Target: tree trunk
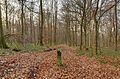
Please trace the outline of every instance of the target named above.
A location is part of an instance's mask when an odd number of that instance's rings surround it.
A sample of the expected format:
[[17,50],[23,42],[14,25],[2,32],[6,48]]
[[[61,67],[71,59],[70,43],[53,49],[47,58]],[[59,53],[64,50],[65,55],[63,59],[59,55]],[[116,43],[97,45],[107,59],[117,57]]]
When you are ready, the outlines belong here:
[[95,50],[96,54],[98,54],[97,49],[98,51],[98,22],[95,18],[95,34],[96,32],[95,37]]
[[58,12],[57,8],[58,10],[57,3],[58,3],[57,0],[55,0],[55,18],[54,31],[54,44],[56,44],[56,36],[57,24],[57,10]]
[[115,23],[116,21],[115,26],[115,32],[116,30],[115,35],[115,51],[117,51],[117,46],[118,48],[117,44],[118,46],[118,39],[117,41],[118,35],[118,29],[117,22],[118,24],[117,19],[117,0],[115,0]]
[[0,5],[0,48],[8,48],[7,44],[6,44],[3,31],[2,20],[2,16],[1,7],[1,3]]
[[[40,41],[38,43],[41,45],[43,45],[43,11],[42,0],[40,0],[40,4],[39,9],[40,13],[39,18],[39,35],[40,35],[38,40]],[[41,22],[41,23],[40,24],[40,22]]]
[[22,6],[21,11],[21,21],[22,31],[21,36],[22,34],[21,39],[22,41],[23,39],[22,43],[24,44],[24,10],[23,12],[24,6],[24,0],[22,0],[21,8]]
[[30,42],[33,43],[34,42],[34,38],[32,37],[34,37],[33,30],[33,12],[32,13],[33,10],[33,2],[31,2],[31,9],[32,11],[30,11]]
[[6,26],[7,34],[9,34],[9,30],[8,23],[8,5],[7,0],[5,0],[5,4],[6,8],[5,6],[6,10],[5,12],[6,14]]

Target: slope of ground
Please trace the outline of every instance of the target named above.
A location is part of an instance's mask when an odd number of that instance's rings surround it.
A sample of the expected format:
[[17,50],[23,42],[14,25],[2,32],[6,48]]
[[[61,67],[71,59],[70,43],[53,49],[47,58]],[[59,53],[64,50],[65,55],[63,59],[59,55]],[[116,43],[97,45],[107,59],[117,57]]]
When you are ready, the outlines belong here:
[[5,56],[1,56],[0,59],[0,78],[5,79],[120,79],[120,69],[116,67],[112,66],[108,64],[101,64],[98,62],[93,58],[89,58],[85,56],[80,56],[76,53],[75,49],[64,45],[61,45],[56,47],[57,48],[61,48],[62,52],[62,58],[64,66],[62,67],[58,67],[56,63],[56,50],[55,50],[50,51],[42,52],[24,53],[20,54]]

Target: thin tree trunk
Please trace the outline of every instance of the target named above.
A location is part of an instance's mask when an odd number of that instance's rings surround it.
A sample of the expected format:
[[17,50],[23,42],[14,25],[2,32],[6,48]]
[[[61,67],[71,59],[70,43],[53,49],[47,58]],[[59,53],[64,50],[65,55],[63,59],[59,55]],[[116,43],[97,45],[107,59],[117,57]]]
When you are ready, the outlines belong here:
[[[34,12],[30,11],[30,42],[33,43],[34,42],[34,38],[32,37],[34,37],[33,30],[33,13]],[[33,2],[31,2],[31,8],[33,11]]]
[[56,36],[57,24],[57,8],[58,10],[57,3],[58,3],[57,0],[55,0],[55,18],[54,31],[54,44],[56,44]]
[[7,34],[9,34],[9,30],[8,23],[8,5],[7,0],[5,0],[5,4],[6,8],[5,6],[6,10],[5,14],[6,12],[6,26]]
[[22,34],[21,40],[23,40],[22,43],[24,44],[24,10],[23,12],[24,6],[24,0],[22,0],[21,8],[22,6],[21,11],[21,21],[22,31],[21,36]]
[[116,52],[117,50],[118,45],[117,47],[118,44],[118,39],[117,41],[118,35],[118,28],[117,23],[118,25],[117,18],[117,0],[115,0],[115,23],[116,21],[115,26],[116,31],[115,34],[115,48]]
[[43,45],[43,11],[42,0],[40,0],[40,7],[41,19],[41,25],[40,23],[40,19],[39,21],[40,27],[39,25],[40,29],[39,28],[40,31],[40,37],[39,41],[40,45]]
[[96,31],[95,38],[95,51],[97,55],[98,51],[97,53],[98,47],[98,22],[95,18],[95,33]]
[[95,34],[96,32],[95,37],[95,53],[98,54],[98,27],[97,14],[99,6],[99,0],[97,0],[97,5],[94,17],[95,27]]
[[86,18],[87,20],[86,15],[86,0],[84,0],[84,17],[83,15],[84,19],[84,30],[85,34],[84,32],[85,42],[85,50],[86,48],[86,44],[87,42],[86,35],[87,37],[86,33],[87,29],[86,28],[86,20],[87,22]]

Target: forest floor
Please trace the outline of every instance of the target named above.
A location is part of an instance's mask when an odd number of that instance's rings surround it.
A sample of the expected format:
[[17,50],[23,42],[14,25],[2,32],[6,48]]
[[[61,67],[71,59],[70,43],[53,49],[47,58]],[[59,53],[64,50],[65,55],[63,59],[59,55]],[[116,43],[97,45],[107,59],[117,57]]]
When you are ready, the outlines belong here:
[[118,67],[116,67],[108,63],[104,64],[102,64],[94,57],[90,58],[86,56],[85,55],[81,56],[77,53],[76,49],[65,45],[60,45],[55,47],[56,48],[60,48],[62,52],[62,57],[63,65],[64,66],[60,67],[56,64],[57,60],[57,50],[46,51],[27,53],[20,53],[12,55],[0,56],[0,79],[120,79],[120,68]]

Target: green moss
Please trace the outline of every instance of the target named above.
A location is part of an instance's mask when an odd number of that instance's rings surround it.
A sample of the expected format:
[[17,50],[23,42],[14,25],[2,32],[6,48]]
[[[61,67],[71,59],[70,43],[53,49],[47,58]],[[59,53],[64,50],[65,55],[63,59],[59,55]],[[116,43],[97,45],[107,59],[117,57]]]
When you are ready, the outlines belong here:
[[108,48],[102,48],[101,52],[102,50],[102,55],[105,55],[113,57],[120,56],[120,52],[118,52],[112,49]]
[[78,48],[79,54],[80,56],[85,55],[89,57],[92,57],[93,55],[93,50],[92,49],[86,50],[79,50]]
[[[104,56],[104,55],[112,57],[120,56],[120,52],[118,52],[112,49],[106,48],[100,48],[102,49],[98,50],[98,54],[96,54],[96,56],[102,56],[100,55]],[[89,48],[89,50],[85,51],[87,50],[80,50],[78,49],[80,55],[85,55],[90,56],[90,57],[95,55],[95,52],[94,54],[94,49]]]
[[107,64],[108,62],[107,61],[102,59],[103,60],[99,60],[100,63],[103,64]]
[[58,66],[62,66],[63,64],[62,63],[62,59],[61,54],[62,54],[60,49],[58,49],[57,52],[57,64]]
[[16,54],[18,52],[11,50],[14,49],[18,49],[19,50],[20,49],[22,53],[24,51],[29,52],[42,50],[46,49],[46,46],[42,46],[30,43],[25,45],[24,47],[22,44],[18,43],[10,43],[12,44],[8,43],[8,47],[9,45],[10,49],[0,49],[0,55],[7,55]]
[[0,55],[2,56],[15,54],[17,52],[15,52],[10,49],[0,49]]
[[11,49],[15,49],[14,48],[23,50],[28,51],[33,51],[42,50],[46,48],[46,46],[42,46],[35,44],[30,43],[26,44],[23,46],[22,44],[18,43],[11,43],[13,44],[8,44]]

